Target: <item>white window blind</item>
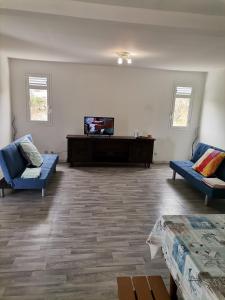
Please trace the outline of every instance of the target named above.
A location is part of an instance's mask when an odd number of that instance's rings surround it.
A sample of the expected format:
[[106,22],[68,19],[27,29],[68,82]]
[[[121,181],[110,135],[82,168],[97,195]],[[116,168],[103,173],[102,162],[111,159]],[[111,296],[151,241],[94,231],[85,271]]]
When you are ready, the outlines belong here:
[[45,87],[47,88],[48,78],[46,77],[37,77],[29,76],[29,84],[30,86]]
[[29,120],[31,121],[35,121],[42,122],[46,123],[50,121],[50,117],[49,100],[49,77],[47,76],[36,75],[38,76],[31,75],[27,75],[27,84],[28,92],[27,90],[28,98],[28,112]]
[[192,87],[183,87],[177,86],[176,89],[176,96],[191,96],[192,92]]

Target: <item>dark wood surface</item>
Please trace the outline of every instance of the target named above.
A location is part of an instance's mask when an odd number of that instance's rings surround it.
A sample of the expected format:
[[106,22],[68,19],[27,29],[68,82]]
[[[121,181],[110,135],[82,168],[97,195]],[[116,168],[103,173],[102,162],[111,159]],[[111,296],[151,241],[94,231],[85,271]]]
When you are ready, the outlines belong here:
[[68,150],[67,159],[71,166],[81,163],[124,163],[128,164],[132,163],[135,164],[142,163],[148,168],[152,162],[153,154],[154,143],[154,139],[150,138],[136,138],[132,137],[110,136],[91,136],[67,135],[68,146]]
[[70,134],[65,138],[72,138],[87,139],[106,139],[121,140],[125,140],[123,139],[130,140],[135,140],[139,139],[156,140],[153,138],[145,137],[141,137],[141,136],[137,138],[132,136],[118,136],[110,135],[112,136],[98,135],[74,135]]
[[137,276],[133,277],[119,277],[117,278],[118,290],[118,294],[119,300],[170,300],[169,294],[161,277],[159,276]]
[[204,195],[192,188],[185,180],[178,176],[175,182],[171,181],[172,172],[167,165],[152,164],[152,169],[120,167],[111,167],[107,168],[95,167],[69,168],[67,164],[58,164],[56,173],[51,177],[46,193],[46,197],[42,199],[39,191],[16,191],[6,190],[6,198],[0,198],[0,300],[118,300],[116,278],[120,276],[160,275],[169,289],[169,271],[165,264],[164,259],[150,260],[150,253],[146,240],[158,217],[164,214],[225,213],[225,203],[223,199],[213,201],[208,207],[204,206]]

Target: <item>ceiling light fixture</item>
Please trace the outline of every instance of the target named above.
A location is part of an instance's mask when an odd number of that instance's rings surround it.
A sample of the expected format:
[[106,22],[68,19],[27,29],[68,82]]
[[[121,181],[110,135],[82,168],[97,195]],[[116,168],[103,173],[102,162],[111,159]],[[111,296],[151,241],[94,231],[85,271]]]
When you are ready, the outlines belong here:
[[132,64],[132,60],[129,56],[129,58],[127,58],[127,64]]
[[119,65],[123,64],[123,58],[122,57],[118,57],[117,62]]
[[120,65],[123,64],[124,60],[125,62],[126,60],[127,64],[132,64],[132,60],[131,55],[130,53],[125,51],[126,52],[121,52],[117,53],[118,57],[117,59],[117,63]]

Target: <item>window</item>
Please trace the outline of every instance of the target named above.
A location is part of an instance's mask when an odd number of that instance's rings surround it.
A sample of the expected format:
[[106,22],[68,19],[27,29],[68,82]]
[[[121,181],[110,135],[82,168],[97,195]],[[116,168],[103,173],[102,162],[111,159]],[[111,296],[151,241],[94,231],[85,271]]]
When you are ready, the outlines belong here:
[[177,86],[175,90],[175,94],[173,106],[172,117],[172,127],[177,127],[184,128],[188,126],[189,124],[190,119],[191,103],[192,91],[192,87],[182,86]]
[[28,92],[28,112],[29,120],[31,121],[48,122],[50,121],[49,98],[49,77],[45,75],[46,76],[38,76],[29,75],[27,76]]

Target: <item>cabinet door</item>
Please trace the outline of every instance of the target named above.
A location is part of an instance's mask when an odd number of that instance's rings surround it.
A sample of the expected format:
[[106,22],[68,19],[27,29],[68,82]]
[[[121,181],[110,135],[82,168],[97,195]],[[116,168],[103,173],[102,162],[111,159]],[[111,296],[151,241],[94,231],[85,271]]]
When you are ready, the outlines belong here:
[[153,150],[153,142],[148,140],[135,140],[130,146],[130,162],[141,163],[150,163],[152,162]]
[[105,162],[118,162],[116,163],[123,162],[128,162],[129,150],[129,145],[126,140],[117,140],[110,138],[107,138],[103,139],[99,139],[95,140],[93,148],[93,157],[94,161]]
[[80,162],[90,162],[91,160],[91,154],[90,143],[88,140],[82,139],[70,139],[68,145],[68,153],[69,157],[68,161],[73,163]]

